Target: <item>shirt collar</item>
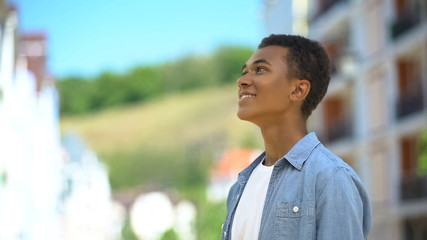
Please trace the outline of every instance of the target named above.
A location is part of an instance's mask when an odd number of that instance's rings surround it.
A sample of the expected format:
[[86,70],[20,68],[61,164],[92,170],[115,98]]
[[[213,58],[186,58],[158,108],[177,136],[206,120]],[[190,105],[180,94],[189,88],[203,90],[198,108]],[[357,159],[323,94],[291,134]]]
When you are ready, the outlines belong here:
[[293,146],[293,148],[281,159],[279,161],[283,159],[284,158],[294,167],[299,170],[301,170],[305,161],[307,160],[312,151],[320,142],[314,132],[311,132],[305,136]]
[[242,185],[244,185],[249,178],[253,170],[260,164],[263,160],[265,156],[265,152],[264,152],[256,158],[248,167],[239,173],[238,178],[238,182]]
[[[294,167],[299,170],[301,170],[304,162],[309,156],[312,151],[320,142],[313,131],[305,136],[298,142],[294,145],[292,149],[283,157],[276,162],[275,165],[282,165],[284,161],[282,159],[286,160]],[[259,163],[263,160],[265,156],[265,152],[264,152],[256,159],[245,169],[239,173],[238,180],[239,184],[244,184],[247,180],[252,172]]]

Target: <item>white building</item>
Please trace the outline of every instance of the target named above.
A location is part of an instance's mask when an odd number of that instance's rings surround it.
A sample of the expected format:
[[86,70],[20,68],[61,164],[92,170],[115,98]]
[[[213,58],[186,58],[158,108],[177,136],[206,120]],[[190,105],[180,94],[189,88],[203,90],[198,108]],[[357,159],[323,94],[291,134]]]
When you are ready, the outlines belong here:
[[265,29],[264,28],[265,35],[281,33],[282,34],[291,34],[306,35],[308,30],[307,12],[308,4],[308,0],[264,0],[264,5],[262,15],[263,20]]
[[[61,227],[58,208],[60,203],[59,198],[61,187],[60,164],[60,149],[56,91],[53,86],[46,86],[36,92],[36,80],[33,74],[29,71],[28,59],[42,57],[46,53],[41,49],[32,52],[40,56],[27,55],[29,49],[19,49],[20,43],[17,33],[18,23],[17,13],[13,9],[8,7],[1,0],[0,5],[0,172],[2,180],[0,186],[0,239],[60,239]],[[24,54],[18,57],[17,52]]]
[[326,48],[331,60],[331,81],[327,95],[311,118],[310,125],[333,152],[340,156],[358,172],[369,191],[373,205],[374,223],[369,239],[403,239],[412,240],[427,239],[427,176],[420,174],[417,149],[417,141],[427,126],[427,2],[423,0],[310,0],[308,7],[309,37],[320,41]]
[[[58,95],[46,66],[47,50],[46,38],[44,34],[35,34],[20,36],[18,32],[18,16],[15,10],[5,5],[4,1],[0,0],[0,227],[0,240],[30,240],[95,239],[120,239],[121,228],[124,212],[121,206],[111,201],[107,170],[98,162],[96,155],[85,149],[77,161],[65,163],[62,156],[59,129],[59,114]],[[71,184],[66,189],[64,181]]]
[[111,191],[108,179],[108,172],[106,167],[100,162],[95,154],[85,146],[83,142],[75,135],[66,135],[63,139],[65,163],[63,169],[63,184],[64,184],[62,196],[63,208],[62,214],[63,234],[65,240],[82,240],[86,239],[91,240],[107,240],[120,239],[122,225],[125,218],[125,209],[119,204],[111,200]]

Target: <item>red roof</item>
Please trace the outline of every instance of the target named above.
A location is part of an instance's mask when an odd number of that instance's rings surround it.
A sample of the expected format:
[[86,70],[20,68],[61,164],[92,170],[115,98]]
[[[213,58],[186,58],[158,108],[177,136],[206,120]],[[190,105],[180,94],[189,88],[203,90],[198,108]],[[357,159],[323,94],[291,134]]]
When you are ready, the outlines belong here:
[[237,174],[248,166],[255,158],[254,154],[258,154],[258,150],[248,149],[231,149],[224,152],[222,157],[219,161],[217,165],[214,169],[212,173],[212,178],[237,178]]

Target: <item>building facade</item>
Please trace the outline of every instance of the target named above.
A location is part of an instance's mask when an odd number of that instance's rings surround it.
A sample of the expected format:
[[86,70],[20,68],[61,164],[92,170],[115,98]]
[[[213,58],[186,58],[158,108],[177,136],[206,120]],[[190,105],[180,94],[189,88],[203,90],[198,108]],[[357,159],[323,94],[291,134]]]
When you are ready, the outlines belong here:
[[319,41],[325,46],[331,61],[331,80],[328,92],[325,98],[315,111],[309,121],[310,127],[328,147],[356,170],[367,187],[370,194],[373,207],[374,223],[369,239],[397,239],[414,240],[427,239],[427,175],[420,157],[421,137],[427,128],[427,2],[423,0],[309,0],[307,9],[308,25],[308,37]]
[[[58,109],[56,91],[53,85],[38,89],[32,65],[28,64],[32,57],[34,47],[20,49],[27,41],[19,38],[18,15],[15,9],[1,1],[0,6],[0,158],[0,174],[1,178],[0,191],[0,225],[3,226],[0,232],[0,239],[60,239],[61,231],[60,218],[58,209],[61,186],[60,165],[61,167],[60,152],[59,129],[57,110]],[[37,55],[46,56],[46,50],[38,48]],[[42,80],[47,78],[47,74],[41,74],[37,76]],[[40,62],[46,62],[42,58]]]
[[[19,34],[18,13],[13,7],[7,5],[4,0],[0,0],[0,227],[0,240],[39,240],[98,239],[109,240],[120,239],[123,216],[121,206],[112,201],[107,169],[99,161],[95,154],[86,148],[74,155],[76,144],[61,148],[59,125],[59,111],[58,96],[53,79],[49,74],[47,64],[47,37],[44,33]],[[67,153],[73,156],[72,161],[66,161]]]

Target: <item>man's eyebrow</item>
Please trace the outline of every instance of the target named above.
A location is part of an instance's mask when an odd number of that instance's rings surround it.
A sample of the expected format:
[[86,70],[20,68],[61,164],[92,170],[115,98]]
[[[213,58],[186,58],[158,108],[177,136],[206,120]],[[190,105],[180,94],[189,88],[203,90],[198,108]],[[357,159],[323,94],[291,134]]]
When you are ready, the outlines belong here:
[[264,63],[269,65],[273,65],[271,63],[264,59],[260,59],[253,62],[255,63],[252,64]]
[[[260,59],[255,61],[251,64],[266,63],[264,64],[272,65],[271,63],[264,59]],[[247,64],[245,64],[242,66],[242,70],[246,68],[247,66]]]

